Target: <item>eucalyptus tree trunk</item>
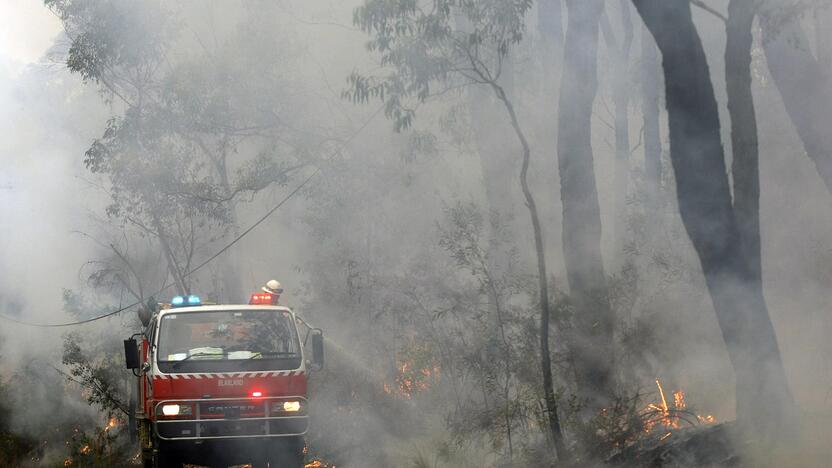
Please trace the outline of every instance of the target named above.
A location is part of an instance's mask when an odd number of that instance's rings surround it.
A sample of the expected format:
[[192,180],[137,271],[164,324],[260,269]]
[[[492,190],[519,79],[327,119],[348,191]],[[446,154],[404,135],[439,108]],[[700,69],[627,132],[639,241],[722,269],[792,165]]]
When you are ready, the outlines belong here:
[[[152,229],[145,228],[146,232],[154,234],[158,240],[169,271],[174,281],[174,285],[179,295],[185,295],[190,294],[189,282],[187,280],[187,272],[182,270],[171,246],[169,237],[166,232],[164,224],[155,210],[161,205],[159,199],[153,192],[144,194],[146,203],[151,206],[149,212]],[[135,109],[137,117],[137,131],[134,142],[136,151],[148,151],[142,143],[142,139],[144,126],[144,97],[143,88],[139,86],[137,102]],[[106,85],[111,91],[116,92],[112,86]],[[130,103],[125,101],[128,107],[132,107]]]
[[[564,34],[564,13],[563,0],[537,0],[538,31],[539,39],[536,43],[536,53],[541,64],[542,76],[537,82],[536,94],[538,98],[537,110],[542,117],[531,122],[534,139],[537,143],[537,152],[546,156],[539,161],[539,173],[544,174],[544,190],[541,194],[540,210],[543,224],[548,225],[560,223],[558,202],[560,195],[557,180],[556,157],[557,119],[551,118],[558,106],[558,95],[562,65]],[[547,245],[547,249],[559,248],[559,238],[550,236]]]
[[[230,303],[237,303],[245,297],[240,297],[243,292],[240,267],[239,268],[238,256],[229,252],[221,260],[221,273],[222,283],[225,290],[224,295],[223,302]],[[221,186],[226,194],[232,194],[233,188],[228,173],[227,162],[227,158],[224,152],[214,161],[220,180]],[[231,234],[235,237],[239,235],[239,219],[237,209],[237,205],[235,200],[228,200],[227,207],[229,215],[229,223]],[[261,280],[265,282],[272,278],[265,278]]]
[[503,131],[504,123],[498,117],[501,110],[492,93],[488,93],[481,86],[472,86],[467,89],[467,97],[472,129],[483,177],[483,185],[489,210],[498,214],[503,221],[512,222],[509,218],[513,218],[514,187],[510,176],[513,172],[514,163],[506,156],[511,153],[510,147],[506,144],[507,136]]
[[614,254],[614,264],[616,268],[620,265],[623,254],[623,250],[626,228],[626,200],[629,181],[630,153],[630,128],[629,124],[630,84],[630,75],[629,71],[630,57],[634,35],[634,30],[629,0],[620,0],[622,35],[620,41],[616,38],[607,12],[602,15],[601,23],[603,36],[611,57],[613,82],[614,125],[615,143],[614,210],[613,238],[615,247]]
[[808,39],[798,20],[794,19],[783,25],[774,18],[771,11],[761,11],[760,23],[762,27],[764,49],[772,79],[782,98],[786,110],[802,142],[807,155],[811,158],[828,190],[832,193],[832,134],[829,130],[829,122],[832,117],[832,78],[812,55]]
[[554,52],[556,47],[562,44],[563,40],[562,7],[562,0],[538,0],[538,26],[544,47]]
[[490,84],[497,97],[503,104],[508,115],[513,129],[522,149],[522,162],[520,176],[520,184],[530,216],[533,231],[538,271],[538,281],[539,303],[541,313],[540,330],[541,366],[543,382],[544,398],[549,428],[557,453],[558,459],[563,462],[570,458],[564,442],[554,389],[549,338],[550,330],[550,308],[548,288],[548,277],[545,256],[545,252],[542,228],[536,203],[528,184],[527,176],[531,157],[531,150],[527,139],[521,127],[513,105],[502,87],[492,81]]
[[[504,131],[503,106],[488,87],[481,86],[469,86],[466,90],[466,97],[474,143],[479,157],[485,195],[489,213],[497,215],[497,219],[512,235],[515,227],[514,211],[515,211],[516,188],[513,184],[511,176],[515,169],[516,165],[510,155],[513,150],[513,145],[510,141],[510,135]],[[499,252],[495,236],[491,236],[488,248],[489,266],[496,277],[505,273],[509,260],[506,252]],[[471,31],[471,26],[468,18],[457,12],[454,18],[456,28],[463,32]],[[507,57],[502,72],[503,80],[512,81],[513,70]]]
[[652,214],[658,210],[662,173],[662,151],[660,129],[659,91],[661,82],[657,48],[653,38],[645,28],[642,32],[641,45],[641,91],[643,123],[643,146],[648,195],[648,206]]
[[754,281],[761,282],[761,247],[759,214],[760,206],[759,158],[758,137],[755,108],[752,91],[751,56],[753,41],[752,28],[756,14],[756,0],[731,0],[728,7],[727,37],[725,59],[728,108],[731,122],[732,162],[732,175],[734,187],[734,198],[733,207],[742,243]]
[[186,278],[187,273],[181,269],[169,241],[169,239],[163,224],[156,214],[152,214],[153,228],[158,239],[167,263],[169,272],[173,278],[175,287],[180,295],[185,295],[190,294],[189,284]]
[[601,249],[602,228],[593,162],[591,139],[592,110],[597,91],[597,54],[599,22],[603,9],[603,0],[567,0],[568,15],[564,51],[563,75],[561,85],[558,122],[558,159],[563,210],[563,251],[568,283],[575,307],[575,335],[571,352],[574,360],[577,388],[580,397],[588,398],[590,403],[589,411],[601,410],[613,392],[613,318],[609,301]]
[[679,208],[683,223],[698,255],[736,378],[736,399],[737,415],[742,427],[760,432],[772,430],[790,417],[793,404],[774,331],[763,295],[761,282],[756,280],[744,249],[741,231],[733,209],[721,138],[717,104],[702,43],[692,19],[689,0],[633,0],[645,23],[655,38],[662,53],[670,131],[671,159],[676,179]]
[[[505,380],[501,384],[506,410],[503,414],[510,461],[513,457],[514,447],[512,431],[512,419],[514,415],[511,403],[512,376],[511,369],[511,355],[504,316],[504,308],[497,290],[503,278],[509,271],[511,259],[511,250],[503,247],[500,241],[501,233],[492,231],[495,229],[508,231],[510,239],[515,237],[514,203],[516,187],[512,183],[511,175],[516,165],[510,156],[513,150],[509,135],[503,131],[505,127],[503,101],[509,101],[506,90],[494,82],[489,82],[490,87],[476,85],[466,87],[466,96],[474,142],[479,158],[491,229],[484,266],[487,279],[489,317],[489,334],[500,337],[502,344],[500,351],[505,365]],[[507,87],[512,87],[514,75],[509,56],[505,58],[501,75]],[[469,32],[472,28],[469,19],[458,11],[454,18],[456,27],[461,31]],[[488,392],[483,391],[483,403],[488,407]],[[502,95],[494,94],[497,89]]]

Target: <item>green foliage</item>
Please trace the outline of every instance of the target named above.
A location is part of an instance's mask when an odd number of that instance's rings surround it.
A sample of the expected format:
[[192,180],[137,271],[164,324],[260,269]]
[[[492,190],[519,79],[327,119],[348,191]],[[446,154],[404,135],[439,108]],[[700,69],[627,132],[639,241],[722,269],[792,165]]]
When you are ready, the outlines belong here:
[[12,430],[10,422],[12,414],[11,410],[8,405],[10,394],[5,382],[0,381],[0,466],[17,466],[23,458],[29,454],[34,447],[34,441],[20,434],[16,433]]
[[181,146],[166,133],[168,126],[164,120],[145,115],[141,109],[130,109],[123,117],[109,120],[103,136],[95,141],[86,153],[85,164],[92,173],[106,173],[112,182],[111,196],[112,202],[106,210],[110,216],[127,220],[155,229],[153,220],[164,220],[168,222],[178,219],[195,218],[198,227],[204,228],[209,223],[225,224],[228,220],[228,208],[217,201],[221,198],[213,176],[205,171],[204,162],[194,159],[191,149]]
[[97,427],[86,430],[75,429],[66,444],[69,452],[62,463],[56,463],[56,466],[66,466],[67,461],[71,462],[70,466],[82,468],[108,468],[120,466],[129,466],[128,460],[135,456],[135,447],[126,442],[124,422],[114,419],[109,420],[116,425],[111,426],[109,421],[103,427]]
[[532,6],[532,0],[435,0],[428,5],[412,0],[368,0],[354,11],[354,23],[371,37],[366,49],[379,55],[379,63],[388,74],[377,76],[366,76],[354,71],[348,79],[349,88],[344,92],[344,97],[356,103],[364,103],[374,98],[384,102],[386,116],[393,121],[397,132],[411,127],[417,105],[451,90],[471,84],[487,84],[496,82],[502,71],[503,61],[511,47],[522,40],[525,29],[525,15]]
[[402,158],[405,162],[412,162],[421,157],[428,159],[435,158],[439,151],[438,144],[438,138],[432,133],[425,131],[414,130],[409,133],[407,141],[401,152]]
[[[511,449],[513,457],[537,451],[543,442],[541,429],[545,424],[541,403],[542,398],[539,368],[535,360],[528,357],[539,355],[539,331],[534,312],[535,278],[517,272],[514,249],[499,219],[493,213],[487,224],[482,213],[475,205],[459,203],[446,209],[445,221],[439,226],[440,243],[460,271],[468,273],[475,283],[475,295],[455,305],[452,316],[443,313],[434,319],[443,329],[451,328],[454,333],[437,336],[438,340],[457,338],[457,345],[443,341],[441,345],[453,349],[449,354],[459,357],[453,369],[464,374],[448,376],[461,379],[459,386],[468,378],[474,380],[469,391],[482,395],[460,405],[448,420],[448,426],[458,444],[471,437],[486,436],[493,449],[507,458]],[[501,266],[491,255],[500,254],[509,261]],[[468,283],[456,287],[472,288]]]
[[[76,398],[98,410],[98,415],[94,416],[79,407],[51,411],[63,411],[69,419],[65,421],[54,419],[50,425],[50,431],[55,431],[55,436],[65,439],[61,441],[66,446],[66,452],[58,455],[65,457],[60,463],[71,459],[72,466],[89,467],[122,466],[134,453],[127,435],[128,403],[135,381],[133,376],[124,369],[121,337],[135,332],[123,326],[117,328],[109,327],[103,330],[88,329],[64,334],[61,361],[67,371],[61,370],[51,365],[45,366],[54,377],[62,379],[65,396],[50,395],[50,400],[61,406],[64,399]],[[64,310],[76,318],[87,318],[113,309],[115,305],[104,303],[87,294],[83,294],[70,290],[63,290]],[[72,416],[73,412],[84,412],[84,417]]]
[[73,333],[65,336],[62,363],[70,368],[67,378],[81,386],[84,390],[85,398],[90,405],[96,406],[109,417],[118,414],[126,415],[128,411],[127,397],[123,383],[125,378],[120,353],[111,349],[96,356],[90,356],[90,351],[82,350],[82,341],[79,334]]
[[[209,31],[214,39],[209,45],[199,40],[205,26],[195,19],[187,6],[156,2],[121,2],[109,0],[46,0],[46,5],[61,19],[72,43],[65,59],[69,70],[98,85],[106,100],[115,102],[114,115],[104,125],[102,135],[86,150],[84,164],[90,172],[103,178],[111,200],[105,211],[110,220],[104,234],[96,232],[88,234],[108,250],[90,265],[102,268],[90,274],[91,283],[102,286],[115,283],[143,301],[149,285],[164,283],[159,271],[140,267],[147,253],[146,240],[153,240],[180,292],[186,292],[197,279],[186,275],[204,249],[238,231],[236,209],[241,202],[274,185],[286,185],[295,172],[311,163],[330,147],[331,138],[303,128],[304,101],[292,72],[302,52],[280,24],[280,16],[271,2],[254,2],[226,6],[237,14],[229,30]],[[224,291],[233,296],[239,293],[239,278],[232,264],[223,269]],[[130,249],[137,239],[145,240],[140,249]],[[202,48],[194,48],[192,34]]]
[[[143,3],[112,0],[44,0],[44,4],[60,17],[72,42],[67,57],[67,65],[70,70],[80,74],[84,79],[96,82],[106,81],[123,89],[131,86],[125,83],[134,79],[133,87],[158,69],[165,56],[165,45],[174,38],[177,30],[173,14],[159,2]],[[125,97],[137,97],[133,94]]]
[[641,394],[624,396],[617,396],[611,400],[610,405],[592,418],[586,421],[574,417],[580,412],[580,408],[573,403],[570,425],[578,441],[577,446],[583,450],[579,457],[590,460],[605,459],[615,451],[635,442],[645,435],[645,420],[641,411],[644,406],[644,401]]
[[0,463],[3,466],[18,466],[32,450],[34,446],[33,441],[10,432],[0,432]]

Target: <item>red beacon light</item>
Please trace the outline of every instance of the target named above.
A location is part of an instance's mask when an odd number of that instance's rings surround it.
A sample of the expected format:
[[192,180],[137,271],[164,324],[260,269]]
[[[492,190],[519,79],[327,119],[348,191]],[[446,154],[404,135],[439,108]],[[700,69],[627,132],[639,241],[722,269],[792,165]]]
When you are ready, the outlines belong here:
[[252,305],[275,305],[279,296],[268,293],[262,292],[258,292],[251,294],[249,304]]
[[251,394],[252,397],[262,397],[263,393],[260,391],[252,391]]

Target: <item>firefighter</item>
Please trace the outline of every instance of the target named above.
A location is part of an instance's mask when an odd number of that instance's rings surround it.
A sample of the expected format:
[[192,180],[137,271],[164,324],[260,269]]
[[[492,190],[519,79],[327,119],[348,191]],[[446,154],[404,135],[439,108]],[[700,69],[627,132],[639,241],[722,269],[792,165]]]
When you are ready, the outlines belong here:
[[263,291],[272,295],[272,305],[278,305],[279,300],[280,296],[283,292],[282,284],[278,281],[273,279],[267,282],[265,286],[261,288]]

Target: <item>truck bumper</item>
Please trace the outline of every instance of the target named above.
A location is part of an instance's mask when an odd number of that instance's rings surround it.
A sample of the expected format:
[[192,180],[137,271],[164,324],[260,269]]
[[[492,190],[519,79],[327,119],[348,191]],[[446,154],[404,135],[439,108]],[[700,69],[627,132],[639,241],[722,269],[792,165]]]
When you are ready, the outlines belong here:
[[[299,396],[293,397],[249,398],[231,398],[188,400],[164,400],[156,403],[155,410],[157,417],[153,424],[153,430],[157,438],[164,441],[209,441],[248,439],[270,439],[300,437],[306,434],[309,424],[306,408],[306,399]],[[161,408],[165,405],[178,405],[189,408],[190,414],[166,418],[162,416]],[[301,402],[301,410],[296,412],[287,412],[282,410],[285,401]]]
[[[282,438],[259,438],[161,441],[158,450],[164,453],[175,454],[176,459],[184,463],[208,466],[227,466],[251,463],[260,463],[264,460],[278,461],[283,460],[296,460],[303,455],[304,442],[302,437],[284,437]],[[284,466],[295,466],[288,464]]]

